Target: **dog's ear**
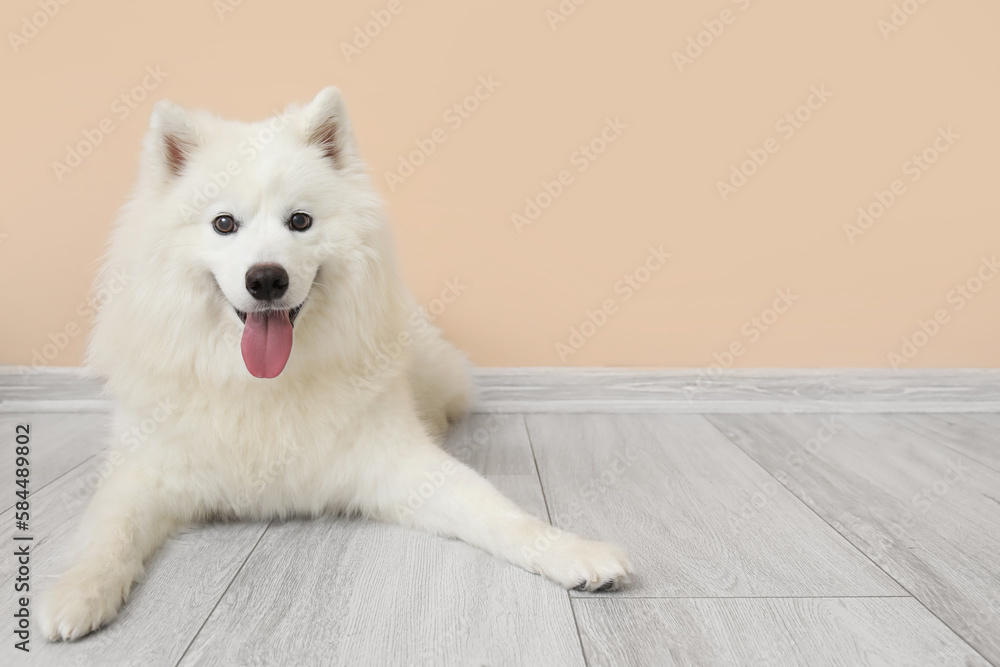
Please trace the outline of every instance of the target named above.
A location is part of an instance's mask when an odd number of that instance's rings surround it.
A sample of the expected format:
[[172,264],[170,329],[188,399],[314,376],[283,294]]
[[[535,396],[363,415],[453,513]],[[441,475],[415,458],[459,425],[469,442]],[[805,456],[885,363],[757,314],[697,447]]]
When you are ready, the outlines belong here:
[[155,162],[164,168],[166,175],[173,177],[181,174],[189,158],[200,143],[198,132],[190,116],[185,110],[165,98],[156,103],[151,116],[150,129],[147,139],[147,148]]
[[320,147],[326,157],[330,159],[337,169],[347,169],[357,165],[357,154],[351,125],[341,93],[337,87],[329,86],[320,91],[313,101],[302,110],[305,136],[307,141]]

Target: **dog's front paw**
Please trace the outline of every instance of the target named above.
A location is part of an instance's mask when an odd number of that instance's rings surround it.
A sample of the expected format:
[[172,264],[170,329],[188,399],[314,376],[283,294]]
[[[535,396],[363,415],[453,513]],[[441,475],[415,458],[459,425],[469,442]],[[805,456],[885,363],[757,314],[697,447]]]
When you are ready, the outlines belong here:
[[571,534],[559,532],[547,538],[540,549],[535,550],[532,564],[535,571],[566,588],[581,591],[602,592],[620,589],[630,581],[633,570],[626,554],[614,544],[586,540]]
[[106,577],[71,570],[60,578],[50,590],[42,596],[38,619],[44,636],[52,641],[78,639],[110,622],[116,615],[128,595],[130,584],[111,584]]

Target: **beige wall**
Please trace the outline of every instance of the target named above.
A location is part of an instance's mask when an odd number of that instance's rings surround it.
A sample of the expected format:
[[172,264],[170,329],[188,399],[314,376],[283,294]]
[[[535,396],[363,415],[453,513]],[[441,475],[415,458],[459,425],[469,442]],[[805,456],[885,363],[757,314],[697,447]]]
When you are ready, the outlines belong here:
[[[257,119],[332,82],[345,92],[365,156],[388,203],[406,275],[419,300],[431,307],[450,279],[464,287],[437,321],[480,365],[753,366],[885,366],[916,335],[911,366],[1000,366],[1000,282],[986,264],[999,250],[1000,6],[992,0],[899,1],[915,14],[895,13],[889,0],[654,2],[591,0],[551,28],[560,0],[536,2],[393,0],[391,22],[349,61],[341,49],[389,0],[347,3],[242,1],[220,16],[225,0],[186,2],[70,1],[35,33],[23,23],[40,10],[39,0],[8,0],[3,6],[2,205],[0,224],[0,363],[28,364],[38,352],[52,365],[79,364],[88,323],[88,291],[110,224],[134,177],[139,144],[153,101],[161,97],[243,119]],[[437,128],[446,139],[413,173],[391,189],[384,175]],[[517,229],[510,218],[562,174],[562,192],[531,224]],[[851,241],[845,228],[898,179],[892,206]],[[88,131],[100,144],[60,181],[53,168]],[[717,184],[750,155],[765,162],[724,200]],[[481,76],[499,83],[466,118],[447,111],[476,90]],[[613,312],[591,337],[570,341],[570,330],[607,302]],[[592,162],[577,150],[602,134],[615,139]],[[659,270],[642,269],[651,245],[672,255]],[[703,32],[701,52],[686,63],[675,57]],[[647,280],[628,301],[623,275]],[[923,170],[911,160],[925,150],[936,161]],[[584,345],[560,359],[558,342]],[[799,112],[798,128],[782,117]],[[967,282],[971,301],[955,290]],[[795,297],[786,308],[777,292]]]

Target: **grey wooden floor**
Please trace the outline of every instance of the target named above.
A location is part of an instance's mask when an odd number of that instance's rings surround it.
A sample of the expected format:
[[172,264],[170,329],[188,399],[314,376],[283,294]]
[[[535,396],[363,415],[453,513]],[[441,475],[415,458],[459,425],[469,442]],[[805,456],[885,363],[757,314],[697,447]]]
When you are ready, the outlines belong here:
[[[897,396],[892,412],[844,407],[841,412],[798,411],[682,412],[671,406],[602,412],[599,400],[589,396],[586,410],[476,413],[453,427],[445,445],[535,515],[583,535],[616,541],[627,549],[639,574],[633,587],[613,594],[570,593],[465,545],[392,526],[345,518],[200,526],[175,538],[149,563],[147,576],[113,625],[74,644],[45,644],[34,634],[29,657],[13,650],[9,631],[2,663],[50,665],[439,665],[1000,665],[1000,415],[995,403],[985,402],[976,413],[944,404],[945,412],[913,411]],[[32,424],[34,580],[42,583],[59,568],[60,549],[90,494],[110,420],[104,404],[85,389],[49,377],[17,386],[0,378],[0,430],[12,443],[15,423]],[[13,493],[3,494],[3,543],[13,544]],[[10,589],[0,600],[2,617],[11,620],[15,597]],[[0,478],[13,480],[13,456],[0,457]],[[5,582],[12,579],[13,558],[0,558]]]

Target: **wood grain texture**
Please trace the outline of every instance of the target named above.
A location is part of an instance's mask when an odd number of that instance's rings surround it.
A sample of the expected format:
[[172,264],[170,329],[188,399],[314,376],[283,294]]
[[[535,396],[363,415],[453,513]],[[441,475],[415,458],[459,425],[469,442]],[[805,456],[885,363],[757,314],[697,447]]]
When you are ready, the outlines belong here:
[[[750,370],[667,369],[659,370],[580,368],[486,368],[473,371],[479,395],[476,412],[538,412],[774,413],[1000,412],[1000,369],[918,369],[901,371],[878,369],[772,369]],[[100,384],[77,369],[48,369],[35,373],[22,374],[10,366],[0,368],[0,412],[37,411],[108,411],[113,403],[100,393]]]
[[773,474],[785,480],[786,486],[988,659],[1000,664],[1000,473],[935,442],[934,437],[898,426],[898,417],[878,415],[843,415],[824,418],[839,425],[826,444],[817,440],[823,417],[800,415],[718,415],[708,418]]
[[[521,664],[584,665],[567,593],[553,584],[457,541],[446,540],[392,525],[340,518],[273,524],[183,659],[181,665],[219,665],[332,664],[355,665],[512,665]],[[491,481],[525,508],[544,518],[544,504],[535,475],[490,476]]]
[[472,414],[452,425],[447,435],[443,448],[462,462],[483,474],[494,475],[535,474],[535,467],[523,417],[519,414],[499,413]]
[[[72,643],[46,643],[35,624],[33,628],[30,654],[17,657],[16,665],[62,666],[91,665],[174,665],[228,586],[266,527],[266,523],[239,523],[197,527],[169,541],[147,565],[147,579],[135,587],[129,601],[118,618],[105,629]],[[97,470],[97,460],[91,459],[32,496],[31,530],[26,533],[34,537],[31,553],[31,605],[36,605],[39,591],[63,570],[74,529],[85,505],[74,501],[77,490],[89,486],[88,477]],[[13,544],[13,511],[0,513],[0,540],[9,545]],[[12,593],[0,598],[0,614],[9,620],[14,612],[15,599]],[[2,558],[0,564],[3,581],[13,580],[13,558]]]
[[554,525],[592,538],[619,542],[629,554],[637,571],[637,583],[615,596],[837,596],[906,594],[895,583],[701,417],[690,415],[581,415],[559,414],[525,416]]
[[979,414],[940,414],[910,415],[906,419],[901,416],[893,421],[900,426],[924,435],[943,445],[961,453],[1000,472],[1000,415],[989,413]]
[[574,599],[573,603],[589,666],[707,665],[788,666],[909,666],[958,665],[986,667],[989,663],[912,598],[783,599]]
[[773,412],[780,413],[871,412],[1000,412],[1000,369],[926,369],[901,371],[884,369],[756,369],[752,370],[684,369],[658,370],[582,368],[512,368],[508,369],[477,369],[476,377],[480,392],[480,405],[495,410],[518,412],[585,412],[724,413]]
[[33,371],[14,366],[0,366],[0,404],[11,401],[102,399],[100,380],[88,375],[83,369],[74,367],[45,368]]
[[[0,458],[0,478],[6,482],[14,479],[15,459],[14,455],[15,431],[17,425],[27,425],[30,429],[30,488],[33,493],[39,491],[58,477],[103,450],[107,444],[110,428],[110,416],[106,414],[42,413],[23,413],[19,414],[0,414],[0,438],[5,447],[10,444],[9,454]],[[16,499],[12,493],[0,497],[0,511],[10,509]]]
[[[197,527],[172,540],[148,563],[148,575],[113,625],[73,644],[45,644],[34,627],[31,655],[14,655],[14,665],[337,664],[584,664],[582,641],[589,664],[839,664],[986,665],[985,657],[1000,665],[1000,416],[994,412],[917,414],[905,409],[882,414],[629,414],[625,398],[600,414],[576,414],[577,402],[561,403],[558,392],[551,396],[561,414],[476,413],[453,427],[444,446],[535,515],[585,535],[617,541],[627,548],[639,572],[635,587],[617,594],[568,594],[552,584],[462,544],[387,525],[342,518]],[[102,399],[87,396],[94,389],[48,370],[41,374],[56,399],[18,398],[0,418],[0,434],[27,420],[32,424],[32,595],[62,567],[61,554],[95,484],[110,417],[104,408],[75,415],[51,411]],[[12,544],[13,512],[0,512],[0,539]],[[13,457],[0,458],[0,475],[12,480]],[[0,575],[10,582],[14,559],[0,559]],[[13,594],[0,599],[0,614],[13,614]],[[894,405],[888,396],[870,404],[882,411]],[[580,395],[601,396],[599,383]],[[50,412],[22,411],[40,405]]]
[[28,412],[35,413],[95,413],[110,414],[114,407],[114,401],[110,399],[55,399],[51,400],[32,399],[28,400],[11,400],[4,402],[0,402],[0,414],[11,414],[16,415]]

